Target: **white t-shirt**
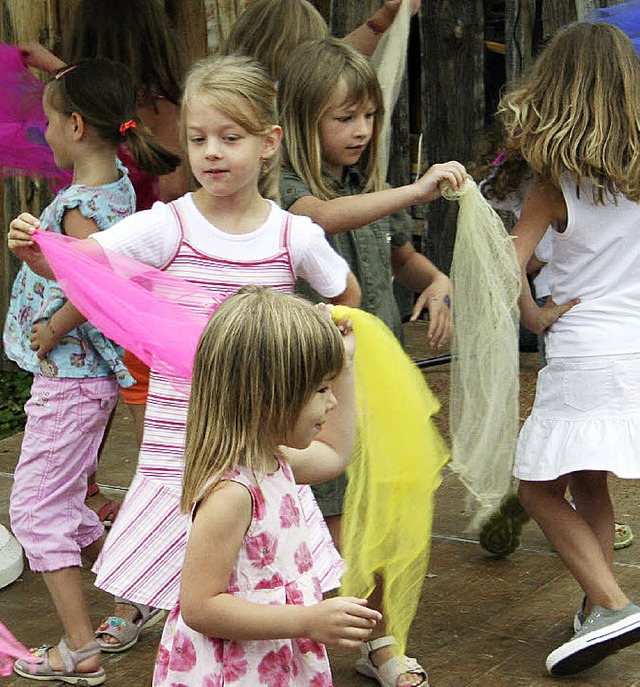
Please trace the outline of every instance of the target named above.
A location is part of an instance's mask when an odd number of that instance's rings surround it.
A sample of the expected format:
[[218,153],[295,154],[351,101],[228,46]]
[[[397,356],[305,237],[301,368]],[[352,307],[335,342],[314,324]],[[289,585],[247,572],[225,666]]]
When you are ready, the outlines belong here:
[[[350,270],[345,260],[335,252],[326,239],[323,229],[306,217],[287,213],[272,202],[268,217],[262,226],[246,234],[233,234],[220,230],[204,217],[194,203],[192,193],[187,194],[176,201],[179,206],[186,234],[192,246],[202,253],[224,259],[244,261],[264,259],[277,253],[281,247],[281,231],[286,215],[290,214],[289,248],[295,277],[304,277],[319,293],[328,298],[334,298],[345,291]],[[156,202],[151,209],[139,212],[121,221],[109,229],[91,236],[104,247],[158,268],[165,268],[175,256],[182,238],[181,231],[171,210],[166,203]]]

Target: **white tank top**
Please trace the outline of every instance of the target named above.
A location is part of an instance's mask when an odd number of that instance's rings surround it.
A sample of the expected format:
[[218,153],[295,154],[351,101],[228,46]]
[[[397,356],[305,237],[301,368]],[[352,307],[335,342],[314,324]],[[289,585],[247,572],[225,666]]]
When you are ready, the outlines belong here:
[[566,202],[568,218],[566,230],[562,233],[554,231],[550,277],[551,292],[554,302],[562,304],[578,296],[581,301],[552,325],[547,334],[547,357],[593,356],[635,353],[640,352],[640,205],[619,194],[616,204],[610,199],[603,205],[594,204],[591,185],[584,184],[578,194],[575,182],[565,179],[562,184],[562,191]]

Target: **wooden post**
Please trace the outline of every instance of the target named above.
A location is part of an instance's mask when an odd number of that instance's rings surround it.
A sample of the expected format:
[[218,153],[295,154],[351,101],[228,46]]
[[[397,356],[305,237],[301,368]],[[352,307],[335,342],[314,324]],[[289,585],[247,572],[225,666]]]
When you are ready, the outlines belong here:
[[536,0],[507,0],[505,6],[506,71],[506,79],[508,84],[518,79],[522,73],[528,69],[534,60],[534,29],[536,18]]
[[[466,164],[474,159],[476,140],[484,125],[484,87],[483,82],[484,44],[483,4],[481,0],[444,0],[423,3],[421,20],[423,53],[422,58],[423,101],[425,115],[424,128],[424,146],[429,164],[455,159]],[[457,213],[457,204],[438,199],[428,205],[428,224],[423,237],[424,252],[442,269],[448,271],[453,251]]]
[[204,4],[203,0],[165,0],[165,10],[173,23],[182,48],[186,53],[185,65],[188,65],[207,54],[207,25]]

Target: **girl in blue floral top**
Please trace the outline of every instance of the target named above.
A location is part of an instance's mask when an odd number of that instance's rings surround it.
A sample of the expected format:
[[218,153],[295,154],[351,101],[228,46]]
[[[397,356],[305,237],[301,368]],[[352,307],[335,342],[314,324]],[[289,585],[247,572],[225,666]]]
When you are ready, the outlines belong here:
[[[92,562],[101,548],[105,532],[98,516],[85,505],[87,479],[97,466],[97,451],[116,400],[118,387],[135,383],[121,360],[122,350],[104,336],[69,303],[56,282],[38,274],[36,262],[33,270],[24,263],[14,283],[4,334],[5,351],[20,367],[35,374],[30,398],[26,405],[27,423],[10,502],[11,528],[25,550],[32,570],[42,573],[65,631],[58,647],[44,646],[36,651],[38,663],[16,662],[14,670],[26,678],[98,685],[105,681],[105,673],[99,664],[100,647],[96,642],[84,598],[80,574],[83,558]],[[136,92],[127,68],[107,60],[86,60],[62,69],[44,91],[43,105],[48,121],[45,137],[52,149],[57,165],[73,172],[72,184],[61,190],[37,221],[25,212],[14,222],[29,218],[39,223],[40,229],[82,238],[108,227],[135,211],[135,194],[126,172],[116,158],[117,147],[124,139],[140,167],[153,174],[167,173],[176,167],[180,159],[157,145],[136,118]],[[10,246],[19,257],[26,260],[33,248]]]

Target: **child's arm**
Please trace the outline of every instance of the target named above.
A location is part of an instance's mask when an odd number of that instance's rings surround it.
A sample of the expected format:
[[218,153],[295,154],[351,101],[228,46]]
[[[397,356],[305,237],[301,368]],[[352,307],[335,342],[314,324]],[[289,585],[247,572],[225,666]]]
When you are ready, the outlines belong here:
[[345,290],[339,295],[333,298],[327,298],[327,301],[332,304],[339,305],[343,305],[356,308],[360,306],[361,302],[361,288],[355,276],[351,271],[347,277],[347,282]]
[[303,484],[310,484],[326,481],[344,473],[352,455],[355,435],[355,390],[353,357],[355,349],[355,341],[350,322],[342,319],[337,325],[342,333],[345,346],[345,364],[339,375],[330,383],[338,405],[330,412],[321,431],[306,449],[295,449],[285,446],[281,447],[287,461],[291,466],[296,482]]
[[[49,320],[37,323],[32,327],[31,344],[32,350],[36,350],[39,358],[43,358],[67,334],[87,320],[68,300]],[[39,224],[39,220],[28,213],[23,213],[10,223],[9,246],[18,257],[22,257],[34,272],[46,278],[56,279],[39,247],[28,237]],[[83,216],[76,208],[65,212],[62,223],[63,232],[69,236],[83,240],[100,230],[93,220]]]
[[20,51],[23,59],[26,65],[47,71],[52,74],[56,72],[61,68],[65,66],[65,63],[54,55],[47,49],[36,41],[30,41],[20,46]]
[[191,531],[181,575],[180,607],[183,618],[189,627],[207,636],[232,640],[260,640],[294,638],[308,638],[345,647],[356,648],[362,640],[366,639],[380,616],[379,612],[366,608],[366,600],[350,598],[333,598],[312,606],[286,605],[262,605],[239,598],[227,592],[229,579],[251,520],[252,500],[246,487],[229,481],[220,483],[203,501],[197,510]]
[[441,197],[440,185],[448,182],[453,190],[458,190],[466,180],[466,170],[460,163],[453,161],[433,165],[425,174],[412,184],[370,193],[341,197],[329,200],[321,200],[311,195],[302,197],[292,203],[288,210],[294,214],[305,215],[321,226],[329,235],[358,228],[398,211],[420,203],[428,202]]
[[392,267],[395,278],[408,289],[420,293],[412,310],[411,321],[415,321],[426,305],[429,312],[429,326],[427,334],[427,341],[430,346],[439,348],[448,342],[451,334],[452,321],[450,308],[451,298],[451,284],[449,278],[437,268],[428,258],[416,251],[412,243],[408,242],[393,250],[391,255]]
[[368,20],[345,37],[344,40],[349,43],[361,53],[367,56],[372,55],[378,45],[381,38],[385,31],[389,29],[395,18],[400,7],[401,1],[410,2],[411,6],[410,11],[411,16],[415,15],[420,9],[421,0],[386,0],[383,4]]
[[566,303],[558,306],[550,298],[542,309],[537,305],[530,290],[526,272],[527,266],[539,242],[550,225],[565,227],[567,220],[567,210],[563,195],[559,189],[548,182],[538,180],[531,185],[524,203],[521,216],[511,233],[522,274],[522,285],[519,303],[522,324],[534,333],[540,333],[550,326],[572,307],[580,302],[577,297]]

